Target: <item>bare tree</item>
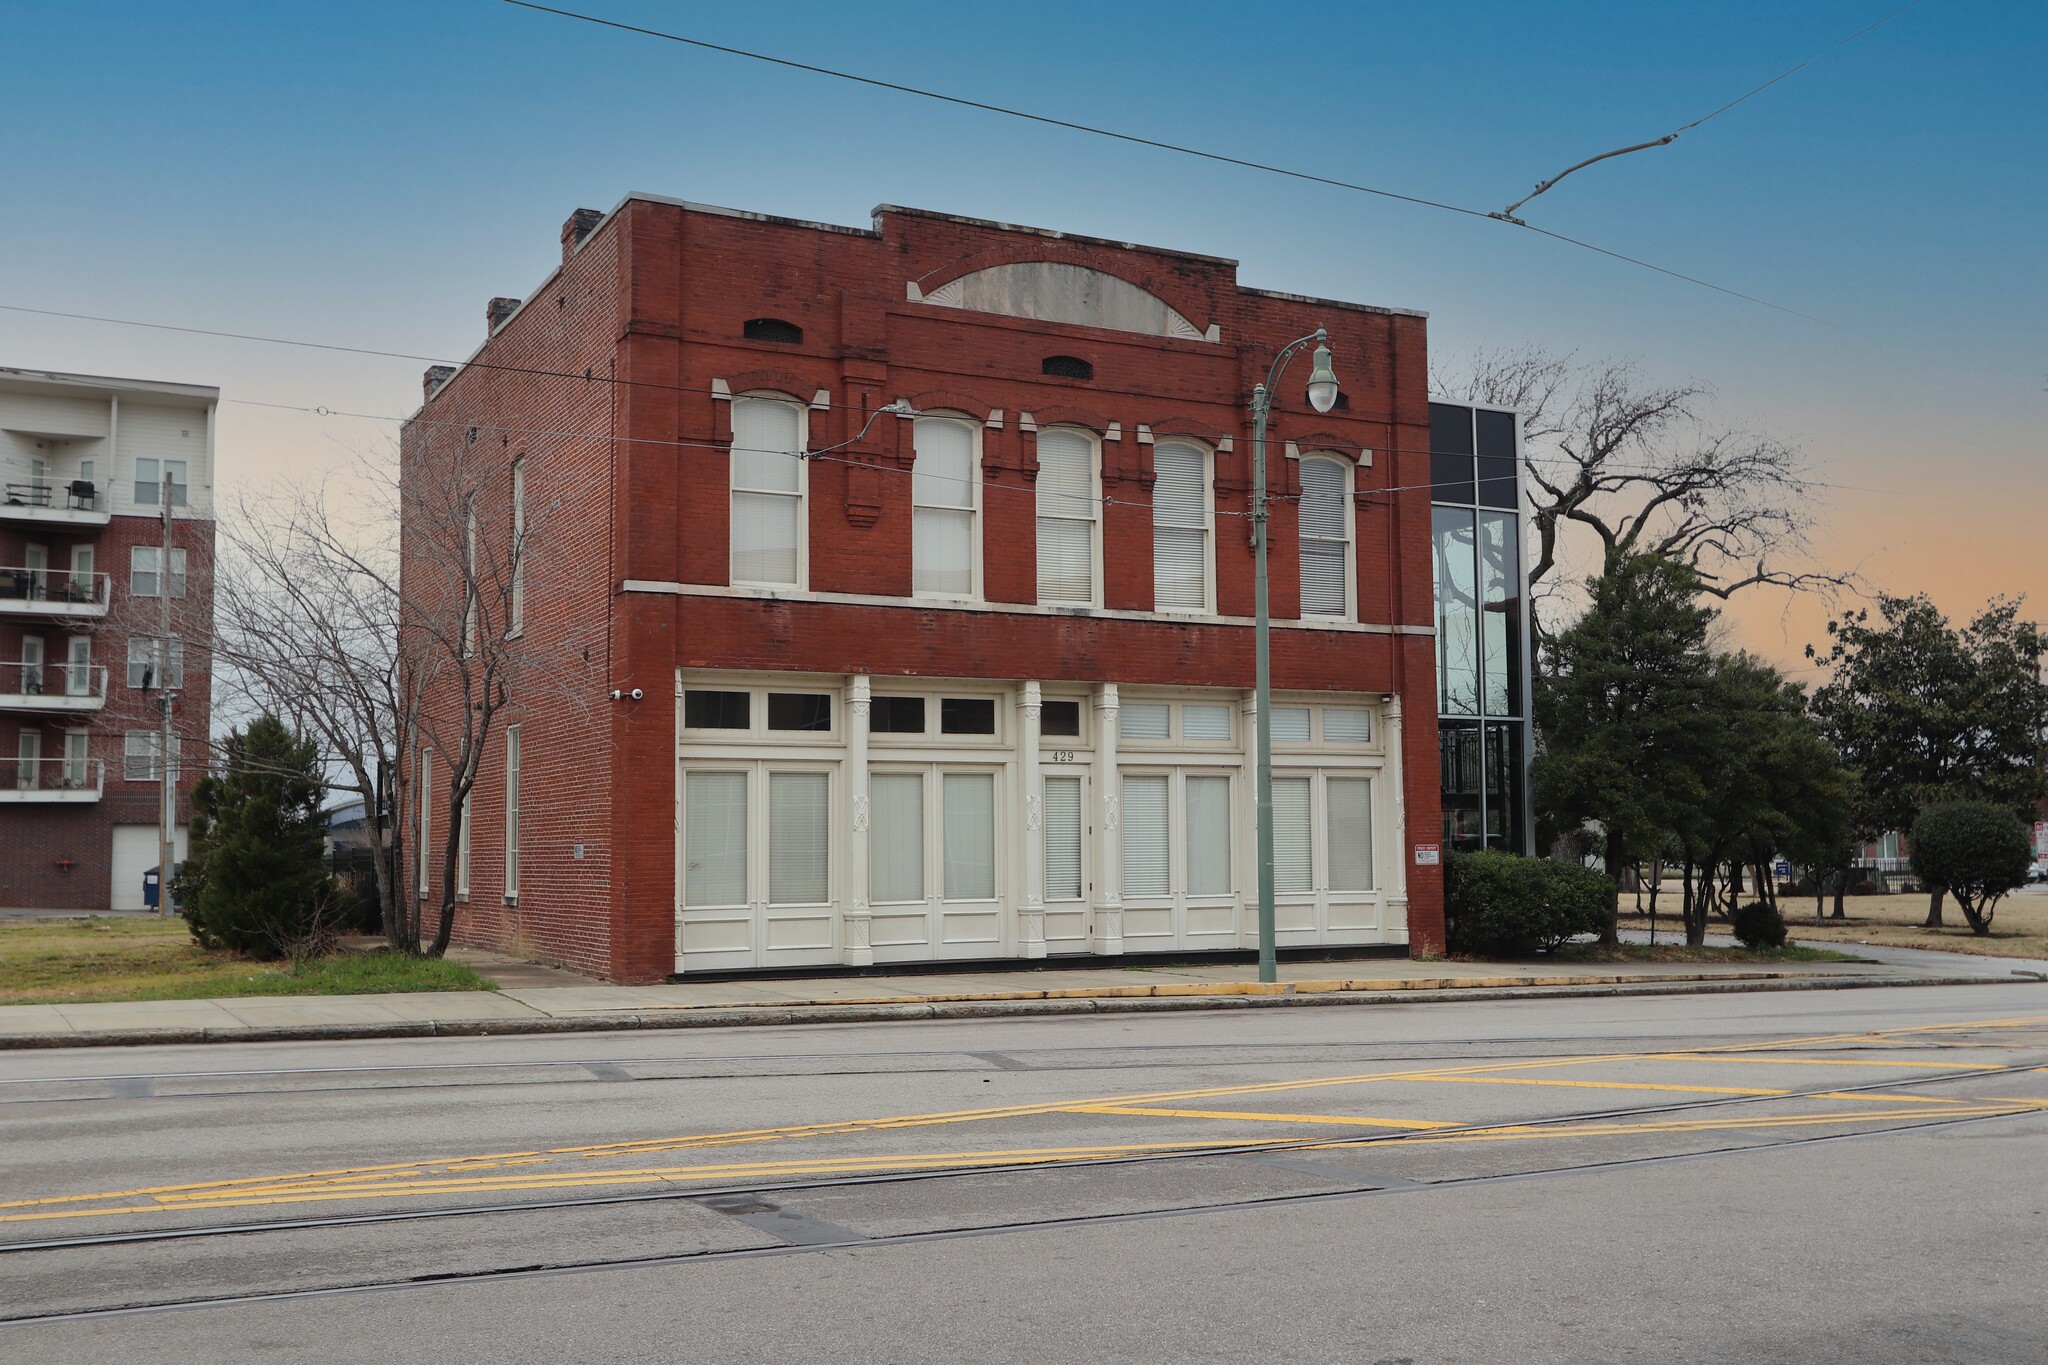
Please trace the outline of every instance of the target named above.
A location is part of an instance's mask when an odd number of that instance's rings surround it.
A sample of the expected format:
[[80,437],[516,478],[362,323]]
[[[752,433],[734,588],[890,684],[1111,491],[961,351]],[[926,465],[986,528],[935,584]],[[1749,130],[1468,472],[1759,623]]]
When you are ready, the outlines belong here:
[[[1532,502],[1536,557],[1530,571],[1531,595],[1541,599],[1558,591],[1552,571],[1573,556],[1572,533],[1599,552],[1590,570],[1645,552],[1681,561],[1697,571],[1704,592],[1723,599],[1756,586],[1828,591],[1853,587],[1853,576],[1803,565],[1813,520],[1807,462],[1800,449],[1772,437],[1709,426],[1702,412],[1710,391],[1698,384],[1655,385],[1630,361],[1585,362],[1536,347],[1476,352],[1463,375],[1436,377],[1438,391],[1465,401],[1510,408],[1523,416],[1523,462]],[[1544,638],[1541,612],[1531,612]]]

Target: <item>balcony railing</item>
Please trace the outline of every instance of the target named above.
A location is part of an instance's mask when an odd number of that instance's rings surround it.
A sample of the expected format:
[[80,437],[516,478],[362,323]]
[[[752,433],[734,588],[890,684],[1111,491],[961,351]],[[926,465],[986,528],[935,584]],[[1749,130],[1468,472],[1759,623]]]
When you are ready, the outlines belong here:
[[0,662],[0,709],[52,712],[88,712],[100,710],[105,705],[109,680],[107,666],[73,663],[45,664],[22,662]]
[[108,612],[110,577],[104,573],[82,573],[62,569],[0,566],[0,614],[66,617],[103,617]]
[[33,481],[26,483],[9,482],[0,487],[0,519],[45,523],[88,525],[106,525],[110,519],[107,495],[92,480],[75,480],[66,482]]
[[104,764],[102,760],[70,757],[44,758],[0,759],[0,803],[90,803],[99,801],[103,792]]

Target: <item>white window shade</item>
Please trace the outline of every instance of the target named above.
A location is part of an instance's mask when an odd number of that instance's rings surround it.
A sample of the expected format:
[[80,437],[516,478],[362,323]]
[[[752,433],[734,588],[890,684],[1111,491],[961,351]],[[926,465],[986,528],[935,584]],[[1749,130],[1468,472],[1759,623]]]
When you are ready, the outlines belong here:
[[1201,610],[1207,607],[1208,512],[1205,454],[1194,446],[1167,442],[1154,448],[1154,606],[1164,609]]
[[1170,707],[1165,703],[1133,702],[1122,705],[1119,716],[1120,732],[1124,738],[1163,739],[1169,737]]
[[1125,896],[1161,896],[1169,894],[1168,778],[1163,775],[1133,775],[1122,778],[1122,842],[1124,890]]
[[1218,775],[1191,775],[1185,779],[1187,891],[1189,895],[1227,895],[1231,889],[1230,778]]
[[1277,893],[1306,893],[1313,890],[1310,807],[1310,782],[1308,778],[1276,778],[1272,780],[1274,863],[1274,885]]
[[1082,782],[1078,777],[1047,777],[1044,781],[1043,820],[1045,851],[1045,898],[1049,901],[1073,901],[1082,898]]
[[1325,708],[1323,712],[1323,724],[1324,740],[1331,742],[1362,743],[1371,740],[1370,712],[1362,708]]
[[797,493],[800,487],[799,422],[798,412],[792,404],[775,400],[742,398],[732,401],[732,487],[767,492]]
[[1325,795],[1327,811],[1327,854],[1330,891],[1368,891],[1374,889],[1371,805],[1371,783],[1369,779],[1332,777],[1326,780]]
[[921,593],[965,597],[973,593],[973,534],[978,480],[973,459],[973,433],[963,422],[928,418],[915,423],[916,457],[912,477],[914,591]]
[[944,878],[944,897],[949,901],[994,899],[995,893],[994,839],[994,777],[989,774],[948,774],[943,775],[942,794]]
[[1272,739],[1276,742],[1307,742],[1310,737],[1310,712],[1308,707],[1277,706],[1272,708],[1270,715],[1270,730]]
[[875,774],[871,779],[870,895],[874,904],[915,903],[924,899],[924,777],[919,774]]
[[769,780],[768,897],[770,905],[815,905],[829,902],[828,777],[821,773],[770,773]]
[[769,399],[735,399],[732,408],[730,578],[737,583],[800,587],[803,525],[803,470],[800,455],[800,415],[793,404]]
[[798,581],[799,498],[735,491],[732,501],[732,577],[735,582],[793,585]]
[[1346,502],[1347,476],[1343,466],[1328,458],[1309,458],[1300,462],[1299,473],[1302,490],[1300,509],[1301,609],[1304,615],[1344,617],[1347,613],[1349,519]]
[[747,903],[747,776],[742,773],[689,773],[686,779],[685,845],[686,857],[684,906],[688,907],[737,906]]
[[1231,709],[1228,705],[1214,704],[1187,704],[1182,707],[1182,737],[1187,740],[1226,741],[1231,738]]
[[1097,505],[1094,489],[1094,444],[1079,432],[1058,428],[1040,431],[1037,444],[1039,465],[1036,487],[1038,523],[1038,599],[1040,603],[1089,604],[1094,600],[1094,522]]
[[914,589],[917,593],[964,597],[973,595],[973,539],[974,517],[971,511],[919,506],[914,509],[913,526]]

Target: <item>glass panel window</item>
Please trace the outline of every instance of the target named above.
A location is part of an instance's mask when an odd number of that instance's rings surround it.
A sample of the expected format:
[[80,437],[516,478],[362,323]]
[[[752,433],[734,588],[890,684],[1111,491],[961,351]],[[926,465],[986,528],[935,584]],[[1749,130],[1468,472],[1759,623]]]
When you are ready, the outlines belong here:
[[973,551],[978,485],[973,430],[967,423],[946,419],[923,419],[915,422],[915,463],[913,469],[913,586],[916,593],[965,598],[974,594]]
[[920,697],[877,696],[872,699],[870,730],[875,733],[908,734],[923,734],[926,728],[925,713],[925,699]]
[[800,440],[801,414],[793,403],[771,399],[737,398],[732,401],[731,506],[730,579],[735,583],[801,587],[804,471]]
[[1373,889],[1373,848],[1371,806],[1371,781],[1365,778],[1329,777],[1325,783],[1328,877],[1328,889],[1332,891],[1369,891]]
[[1164,610],[1205,610],[1208,604],[1209,525],[1207,456],[1199,447],[1172,441],[1155,446],[1154,527],[1154,607]]
[[1323,736],[1327,742],[1348,743],[1365,743],[1371,740],[1371,712],[1362,708],[1323,708]]
[[1486,841],[1487,847],[1520,854],[1525,846],[1522,825],[1522,725],[1518,722],[1489,721],[1485,725]]
[[832,727],[832,700],[829,694],[769,693],[767,700],[767,727],[773,731],[830,731]]
[[1094,526],[1098,506],[1094,482],[1094,444],[1090,437],[1073,429],[1053,428],[1038,433],[1037,448],[1039,471],[1036,484],[1038,602],[1089,606],[1095,599]]
[[1520,714],[1521,631],[1518,546],[1519,532],[1514,515],[1495,512],[1479,513],[1479,570],[1482,604],[1483,685],[1484,715],[1508,716]]
[[[158,731],[129,731],[124,733],[124,779],[131,781],[156,781],[159,777],[158,757],[161,737]],[[422,785],[422,797],[426,788]],[[31,733],[23,730],[24,735]]]
[[1348,613],[1349,535],[1351,522],[1347,494],[1350,479],[1343,464],[1329,458],[1309,458],[1301,461],[1299,474],[1302,490],[1300,508],[1301,611],[1304,616],[1347,617]]
[[768,850],[768,898],[770,905],[815,905],[829,902],[829,779],[825,773],[771,773],[769,777]]
[[1455,715],[1476,715],[1479,707],[1479,642],[1478,591],[1474,512],[1466,508],[1434,507],[1433,572],[1435,589],[1440,713]]
[[[433,765],[431,752],[423,747],[419,753],[417,764],[416,795],[417,883],[418,895],[423,899],[429,894],[432,859],[431,854],[431,836],[433,801]],[[153,742],[157,737],[151,734],[150,738]]]
[[1230,778],[1218,775],[1191,775],[1185,778],[1187,892],[1191,895],[1222,895],[1231,892]]
[[871,778],[872,830],[870,845],[870,896],[874,903],[910,903],[924,900],[924,777],[920,774],[877,774]]
[[171,505],[176,506],[188,506],[188,462],[181,460],[162,460],[142,458],[136,460],[134,500],[138,506],[161,506],[163,480],[167,474],[171,482]]
[[1187,704],[1182,707],[1182,735],[1185,740],[1226,741],[1231,738],[1231,707],[1226,704]]
[[942,794],[944,898],[949,901],[993,899],[995,895],[994,778],[992,774],[944,774]]
[[1167,739],[1170,732],[1170,707],[1167,703],[1133,702],[1121,705],[1119,721],[1122,737],[1136,739]]
[[747,777],[746,773],[693,772],[686,775],[685,841],[687,854],[684,903],[686,907],[739,906],[747,903]]
[[940,702],[941,733],[969,735],[994,735],[996,730],[995,701],[990,698],[945,698]]
[[1168,778],[1164,775],[1126,775],[1122,780],[1122,845],[1124,892],[1126,896],[1161,896],[1169,894]]
[[89,751],[89,733],[84,731],[69,731],[65,735],[64,770],[63,779],[65,787],[76,790],[87,786]]
[[1270,722],[1271,739],[1276,742],[1307,742],[1310,737],[1310,709],[1302,706],[1274,706],[1271,711]]
[[1439,723],[1441,802],[1444,843],[1447,848],[1476,849],[1483,845],[1481,750],[1479,722],[1446,720]]
[[519,890],[520,872],[520,806],[522,759],[522,731],[519,725],[508,726],[506,734],[505,862],[504,896],[517,897]]
[[[131,594],[140,597],[156,597],[162,593],[161,571],[163,551],[160,546],[139,545],[131,547]],[[172,548],[169,589],[172,598],[186,597],[186,575],[187,553],[183,548]],[[89,576],[85,581],[71,585],[74,593],[89,594],[93,591]]]
[[1081,704],[1076,701],[1048,700],[1043,703],[1041,722],[1041,735],[1049,737],[1078,737],[1081,733]]
[[745,730],[750,728],[750,694],[744,691],[685,689],[684,722],[686,728]]
[[1274,886],[1277,893],[1307,893],[1313,890],[1310,807],[1310,779],[1303,777],[1275,777],[1272,781],[1274,844]]
[[1079,777],[1049,777],[1044,778],[1043,810],[1045,873],[1045,898],[1049,901],[1073,901],[1082,898],[1082,783]]

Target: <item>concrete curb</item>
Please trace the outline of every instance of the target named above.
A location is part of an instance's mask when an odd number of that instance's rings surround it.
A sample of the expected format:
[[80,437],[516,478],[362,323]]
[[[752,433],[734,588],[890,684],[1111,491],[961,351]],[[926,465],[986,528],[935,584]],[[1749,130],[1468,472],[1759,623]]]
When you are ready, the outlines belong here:
[[0,1051],[60,1048],[531,1035],[1068,1015],[1322,1006],[1363,1006],[1550,998],[1618,997],[1749,992],[2044,983],[1984,976],[1890,978],[1748,973],[1655,978],[1539,978],[1529,984],[1450,986],[1434,984],[1389,990],[1324,990],[1195,994],[1185,990],[1121,994],[1035,993],[997,998],[959,998],[824,1005],[683,1008],[651,1012],[523,1019],[394,1022],[374,1024],[111,1030],[87,1034],[24,1034],[0,1037]]

